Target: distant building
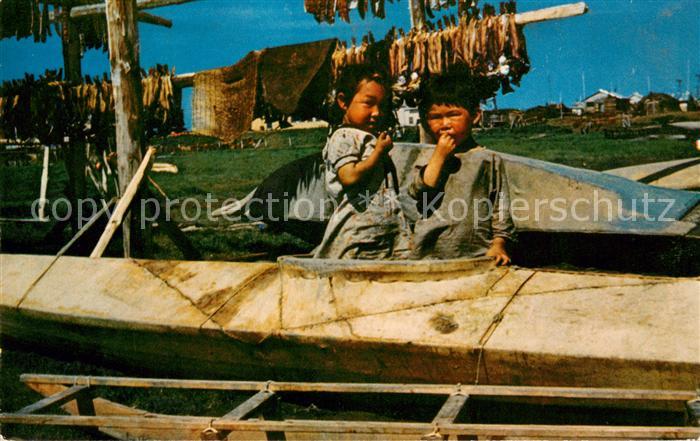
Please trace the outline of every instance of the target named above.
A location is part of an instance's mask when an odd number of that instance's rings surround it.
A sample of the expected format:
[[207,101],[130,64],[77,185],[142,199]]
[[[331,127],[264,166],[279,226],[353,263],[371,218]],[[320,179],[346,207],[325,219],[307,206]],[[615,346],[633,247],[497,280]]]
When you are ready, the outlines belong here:
[[397,115],[398,121],[400,126],[409,127],[413,127],[417,126],[420,120],[418,108],[408,106],[404,103],[397,111]]
[[652,92],[645,96],[639,104],[638,107],[643,114],[650,115],[666,112],[671,112],[678,111],[680,107],[677,99],[670,95],[662,93],[656,93]]
[[576,103],[572,109],[575,114],[580,116],[584,113],[614,113],[627,111],[630,106],[630,98],[625,97],[614,92],[611,92],[600,88],[597,92],[584,99],[582,102]]
[[679,99],[679,107],[682,112],[694,111],[697,110],[697,104],[696,100],[689,91],[687,91],[681,95]]

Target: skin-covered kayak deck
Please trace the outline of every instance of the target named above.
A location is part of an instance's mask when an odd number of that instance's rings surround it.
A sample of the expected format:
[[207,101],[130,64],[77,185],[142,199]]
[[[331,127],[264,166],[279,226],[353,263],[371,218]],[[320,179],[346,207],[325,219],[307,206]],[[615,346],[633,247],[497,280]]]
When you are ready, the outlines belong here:
[[397,262],[334,261],[284,257],[273,263],[203,262],[38,256],[2,254],[0,287],[2,339],[41,350],[57,351],[159,374],[219,378],[410,382],[635,388],[693,390],[700,375],[700,326],[697,319],[700,308],[700,278],[680,278],[522,268],[496,268],[486,259]]

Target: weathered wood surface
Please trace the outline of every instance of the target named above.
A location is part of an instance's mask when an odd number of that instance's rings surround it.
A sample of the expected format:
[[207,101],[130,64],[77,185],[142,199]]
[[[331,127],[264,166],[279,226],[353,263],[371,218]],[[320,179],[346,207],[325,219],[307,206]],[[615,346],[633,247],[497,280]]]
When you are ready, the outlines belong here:
[[696,315],[700,307],[700,278],[677,278],[493,267],[484,260],[346,264],[284,258],[278,263],[189,262],[61,257],[36,284],[32,278],[43,272],[50,260],[40,256],[2,255],[1,299],[3,335],[25,343],[83,348],[107,361],[150,368],[152,372],[213,377],[298,379],[313,376],[319,380],[361,380],[474,384],[481,338],[492,328],[484,342],[480,370],[480,384],[507,384],[693,390],[700,375],[700,329]]
[[588,8],[585,2],[581,2],[571,4],[556,6],[548,8],[520,13],[516,14],[515,20],[517,25],[525,25],[545,21],[572,17],[584,14],[588,12]]
[[[102,14],[106,11],[105,3],[96,3],[91,5],[78,6],[71,9],[70,16],[74,18],[90,15]],[[137,0],[136,5],[138,9],[146,9],[181,4],[191,2],[197,0]]]
[[[344,393],[413,393],[438,392],[449,397],[432,423],[423,425],[435,434],[446,435],[445,428],[451,435],[472,433],[475,429],[482,435],[503,436],[503,426],[499,424],[453,424],[468,398],[461,385],[376,384],[338,383],[329,384],[311,383],[247,382],[109,377],[95,377],[25,374],[20,378],[32,389],[46,396],[67,395],[67,384],[83,387],[88,383],[93,386],[180,388],[232,390],[245,390],[252,385],[261,387],[260,391],[222,417],[212,416],[203,417],[185,416],[178,418],[171,415],[154,414],[99,398],[93,400],[96,416],[103,417],[98,420],[61,418],[53,419],[51,415],[43,415],[38,418],[17,418],[19,413],[0,415],[0,422],[16,422],[24,424],[99,425],[102,432],[121,439],[197,439],[207,431],[209,439],[250,440],[264,439],[263,430],[277,435],[274,439],[310,440],[317,439],[402,439],[409,435],[415,435],[416,424],[410,423],[354,422],[306,420],[302,421],[283,420],[281,416],[266,419],[273,420],[271,425],[266,421],[251,418],[250,414],[276,396],[272,390],[301,392],[332,391]],[[548,426],[507,425],[507,432],[514,436],[550,437],[556,434],[570,438],[609,438],[617,436],[653,436],[682,437],[694,432],[681,427]],[[696,397],[695,391],[679,391],[607,390],[501,386],[465,386],[478,394],[498,396],[500,391],[537,396],[565,396],[576,390],[578,398],[597,397],[604,400],[634,396],[636,400],[654,399],[660,395],[683,403],[687,397]],[[78,408],[71,402],[63,406],[64,410],[78,416]],[[231,423],[246,419],[250,426],[232,428]],[[419,436],[424,437],[429,434],[427,430]],[[581,427],[585,429],[583,434],[578,431]],[[133,418],[110,418],[126,416]],[[360,430],[355,424],[364,426]]]
[[[144,144],[144,137],[142,119],[142,93],[139,37],[136,16],[137,12],[136,0],[106,0],[103,6],[106,13],[109,53],[115,110],[117,157],[120,195],[125,199],[127,189],[140,166]],[[141,245],[142,231],[131,225],[135,212],[126,214],[122,225],[124,256],[131,257],[133,249]]]
[[[53,415],[22,415],[0,414],[0,421],[6,423],[89,426],[104,426],[126,430],[131,428],[171,430],[176,427],[182,430],[194,430],[198,428],[206,428],[210,423],[213,428],[219,430],[252,432],[256,431],[298,433],[317,433],[367,435],[385,435],[392,434],[408,436],[421,436],[429,434],[434,430],[434,425],[427,423],[320,421],[289,420],[279,421],[251,420],[218,420],[212,421],[211,417],[195,417],[155,415],[151,417],[127,416],[75,416]],[[556,438],[560,437],[586,439],[660,438],[685,439],[700,436],[700,429],[689,427],[644,427],[622,426],[564,425],[554,426],[550,425],[474,424],[445,424],[440,427],[440,434],[445,435],[463,435],[486,436]]]
[[690,390],[662,390],[640,389],[549,387],[522,386],[426,384],[374,383],[344,383],[257,381],[207,380],[194,380],[130,377],[84,376],[40,374],[21,374],[20,381],[30,385],[54,384],[65,385],[82,385],[139,388],[150,388],[243,391],[295,392],[351,393],[358,394],[409,394],[463,396],[493,396],[504,397],[513,396],[574,398],[573,399],[680,401],[684,402],[697,398],[697,392]]
[[41,411],[53,406],[59,406],[69,401],[75,400],[78,394],[84,391],[89,386],[83,385],[75,385],[48,396],[43,399],[25,407],[16,412],[18,414],[28,414]]

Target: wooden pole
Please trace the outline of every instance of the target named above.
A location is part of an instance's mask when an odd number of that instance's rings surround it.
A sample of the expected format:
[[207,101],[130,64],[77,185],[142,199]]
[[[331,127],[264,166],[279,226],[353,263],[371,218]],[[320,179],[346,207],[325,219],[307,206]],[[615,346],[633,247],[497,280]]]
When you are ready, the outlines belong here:
[[[65,164],[68,177],[66,192],[74,214],[79,204],[79,200],[85,198],[86,192],[85,165],[87,160],[82,140],[69,138],[65,147]],[[61,15],[61,30],[62,50],[64,66],[65,81],[76,83],[82,81],[80,36],[76,24],[70,17],[68,13]],[[77,216],[72,215],[70,220],[73,233],[77,232],[79,228]],[[65,1],[62,9],[67,12],[73,5],[74,1]]]
[[127,212],[140,187],[155,152],[155,148],[151,147],[147,151],[141,164],[134,174],[133,179],[129,182],[127,187],[124,191],[122,197],[115,208],[105,229],[90,257],[95,258],[101,257],[115,232],[125,219],[128,218]]
[[538,22],[566,18],[585,14],[588,12],[588,8],[585,2],[562,5],[516,14],[515,18],[516,24],[521,25],[529,24]]
[[42,170],[40,191],[39,210],[39,216],[40,220],[46,220],[45,212],[47,187],[48,183],[49,160],[49,156],[50,150],[49,146],[44,146],[43,166]]
[[[127,186],[131,183],[141,160],[144,143],[142,121],[142,93],[139,54],[139,43],[136,0],[106,0],[106,12],[112,83],[115,103],[117,155],[120,192],[125,199]],[[126,215],[123,224],[123,240],[124,256],[129,257],[135,252],[139,254],[137,247],[143,247],[143,236],[138,228],[132,228],[133,217],[139,213],[132,212]]]
[[168,28],[172,28],[172,21],[152,14],[145,12],[138,12],[138,21],[154,25],[163,26]]

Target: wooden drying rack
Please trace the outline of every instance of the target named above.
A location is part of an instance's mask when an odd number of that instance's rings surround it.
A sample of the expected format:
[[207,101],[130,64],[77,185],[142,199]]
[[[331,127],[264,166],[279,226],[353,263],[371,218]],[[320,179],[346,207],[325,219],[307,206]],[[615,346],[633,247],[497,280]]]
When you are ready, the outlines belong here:
[[[118,438],[151,437],[162,439],[215,439],[236,438],[236,432],[262,432],[270,439],[283,439],[301,433],[316,438],[325,434],[333,437],[353,435],[359,438],[397,436],[409,439],[462,439],[466,436],[474,439],[487,437],[616,439],[647,438],[700,438],[700,403],[697,392],[691,391],[470,385],[323,383],[186,380],[24,374],[20,380],[47,397],[12,413],[0,413],[0,423],[9,424],[79,426],[96,429]],[[457,423],[458,417],[463,416],[471,398],[487,397],[503,400],[521,399],[550,402],[554,400],[583,404],[594,402],[599,406],[628,407],[646,403],[686,405],[686,427],[654,426],[549,425]],[[444,396],[445,401],[431,422],[403,422],[304,420],[281,419],[278,403],[284,399],[283,393],[331,393],[343,395],[354,394]],[[190,390],[211,390],[255,393],[250,397],[221,417],[155,414],[122,405],[95,396],[96,387],[185,389]],[[40,413],[62,405],[71,415]]]

